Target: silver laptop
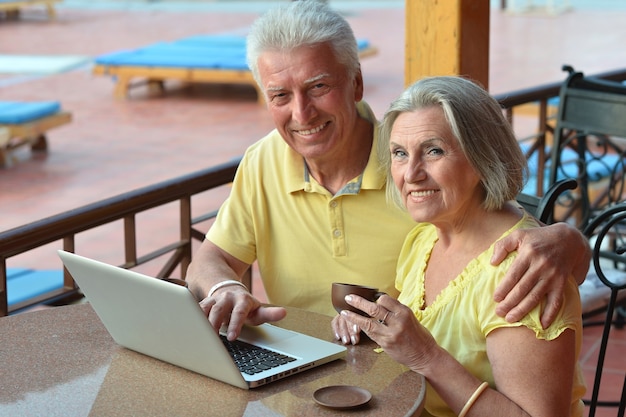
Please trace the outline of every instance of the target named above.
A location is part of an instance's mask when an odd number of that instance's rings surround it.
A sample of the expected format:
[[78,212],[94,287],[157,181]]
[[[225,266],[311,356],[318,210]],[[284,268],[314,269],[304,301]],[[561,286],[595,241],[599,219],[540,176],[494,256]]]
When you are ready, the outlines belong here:
[[225,344],[225,338],[215,332],[190,291],[185,287],[60,250],[59,256],[114,340],[121,346],[244,389],[256,387],[346,356],[346,350],[344,346],[267,324],[259,326],[245,326],[238,341],[280,354],[279,364],[270,369],[265,365],[244,371],[239,368]]

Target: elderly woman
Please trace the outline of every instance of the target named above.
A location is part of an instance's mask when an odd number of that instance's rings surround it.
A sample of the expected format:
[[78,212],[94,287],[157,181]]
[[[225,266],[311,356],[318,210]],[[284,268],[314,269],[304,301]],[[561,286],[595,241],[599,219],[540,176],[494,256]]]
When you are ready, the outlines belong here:
[[[384,295],[375,304],[352,294],[346,297],[349,304],[369,314],[371,319],[344,310],[340,317],[355,329],[360,328],[396,360],[425,376],[429,384],[425,408],[428,416],[582,416],[584,387],[578,364],[582,328],[580,301],[576,284],[572,279],[566,285],[564,302],[555,321],[545,330],[540,323],[541,305],[518,321],[510,323],[496,314],[492,294],[516,256],[513,252],[501,265],[493,266],[490,261],[496,241],[517,229],[538,227],[536,221],[511,203],[522,188],[526,170],[526,162],[512,131],[498,104],[484,89],[461,77],[434,77],[424,79],[409,87],[390,107],[381,125],[381,155],[387,155],[383,162],[390,173],[388,191],[394,201],[404,207],[417,223],[405,240],[397,266],[396,286],[400,293],[398,300]],[[338,326],[334,321],[335,332],[345,332],[345,326]]]

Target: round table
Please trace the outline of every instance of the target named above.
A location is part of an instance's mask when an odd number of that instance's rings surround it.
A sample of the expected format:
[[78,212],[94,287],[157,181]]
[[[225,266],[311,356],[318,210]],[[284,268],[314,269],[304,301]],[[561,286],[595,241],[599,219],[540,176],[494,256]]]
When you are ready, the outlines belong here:
[[[322,366],[255,389],[243,390],[118,346],[112,339],[88,303],[40,310],[0,318],[0,382],[0,415],[15,416],[191,416],[338,416],[343,412],[319,405],[313,399],[313,393],[320,388],[332,385],[354,385],[368,390],[372,395],[370,402],[358,409],[358,416],[419,416],[423,407],[426,386],[424,377],[397,363],[384,353],[377,353],[375,344],[368,340],[356,346],[349,346],[346,358]],[[277,325],[331,341],[330,317],[288,307],[288,316]]]

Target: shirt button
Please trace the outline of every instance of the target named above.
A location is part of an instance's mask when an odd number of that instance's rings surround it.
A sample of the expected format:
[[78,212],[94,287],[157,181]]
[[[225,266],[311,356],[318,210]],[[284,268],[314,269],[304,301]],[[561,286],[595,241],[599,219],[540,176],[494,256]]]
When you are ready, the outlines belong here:
[[330,202],[330,207],[333,208],[337,207],[338,204],[337,201],[334,200]]
[[341,231],[339,229],[335,229],[333,233],[334,236],[336,237],[340,237],[341,235]]

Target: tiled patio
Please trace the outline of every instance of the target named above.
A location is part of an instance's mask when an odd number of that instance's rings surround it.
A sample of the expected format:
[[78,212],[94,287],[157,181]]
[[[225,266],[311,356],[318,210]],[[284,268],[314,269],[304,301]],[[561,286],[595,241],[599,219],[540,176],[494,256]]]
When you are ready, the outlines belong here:
[[[15,152],[16,162],[10,169],[0,169],[0,206],[4,215],[0,221],[1,231],[127,191],[223,162],[242,153],[245,148],[272,128],[272,123],[264,108],[258,105],[253,88],[224,85],[195,85],[169,84],[165,94],[151,94],[143,87],[135,88],[127,100],[114,100],[112,79],[91,75],[90,60],[97,55],[198,34],[217,33],[243,33],[258,14],[273,2],[253,1],[75,1],[67,0],[59,6],[56,20],[50,21],[42,9],[25,10],[20,20],[0,20],[0,54],[23,54],[31,56],[73,56],[82,64],[70,71],[45,74],[45,66],[26,73],[0,74],[0,100],[60,100],[64,108],[73,114],[73,122],[50,132],[48,155],[32,155],[27,148]],[[553,15],[544,13],[510,14],[492,8],[490,90],[496,94],[564,79],[560,66],[567,63],[589,74],[626,67],[626,4],[619,0],[601,2],[572,0],[573,10]],[[379,50],[378,55],[362,60],[366,87],[365,97],[380,116],[388,104],[403,89],[404,0],[383,1],[333,1],[329,2],[346,15],[358,37],[370,40]],[[106,228],[78,241],[84,253],[112,263],[120,248],[112,235],[120,232]],[[51,247],[15,258],[10,266],[37,268],[59,268],[59,262]],[[625,370],[626,330],[617,331],[607,366],[622,374]],[[145,241],[158,240],[162,233],[162,220],[166,214],[160,213],[147,220]],[[591,360],[598,336],[595,330],[586,331],[584,361]]]

